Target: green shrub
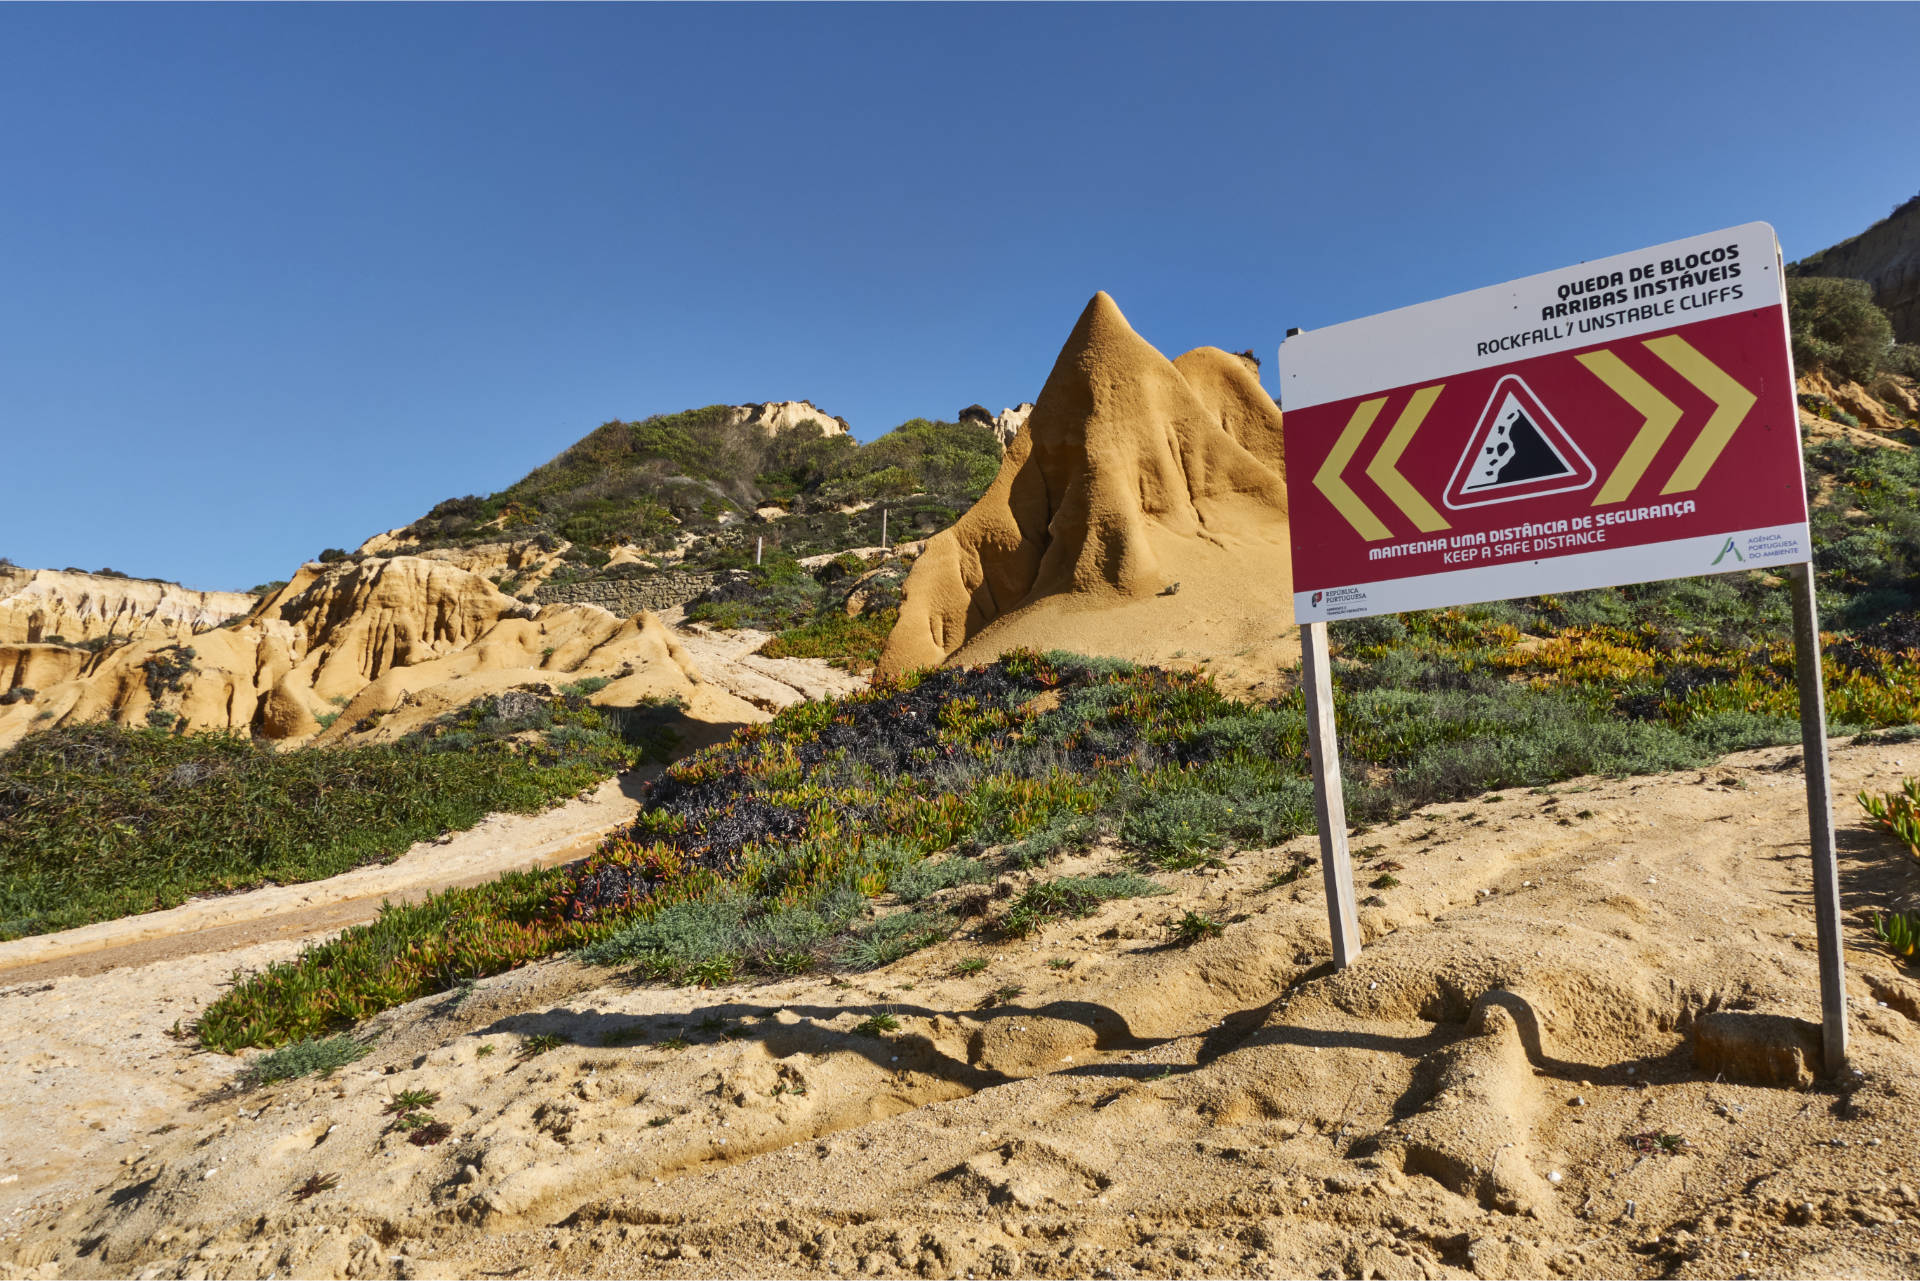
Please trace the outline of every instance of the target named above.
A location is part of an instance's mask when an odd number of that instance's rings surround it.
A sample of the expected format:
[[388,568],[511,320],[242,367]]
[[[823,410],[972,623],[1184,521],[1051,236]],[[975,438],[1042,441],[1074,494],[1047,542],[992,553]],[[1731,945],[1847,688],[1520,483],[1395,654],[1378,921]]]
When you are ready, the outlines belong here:
[[248,1064],[241,1077],[242,1088],[254,1088],[281,1081],[316,1074],[323,1076],[364,1057],[371,1052],[372,1045],[348,1035],[302,1040],[262,1054]]
[[946,939],[952,932],[955,920],[945,913],[907,912],[882,917],[856,931],[843,953],[844,962],[855,969],[868,970],[884,967],[916,951]]
[[1001,932],[1011,938],[1028,938],[1049,921],[1065,917],[1083,918],[1092,914],[1103,903],[1117,899],[1156,895],[1168,892],[1166,887],[1152,880],[1130,873],[1108,875],[1058,878],[1031,886],[1012,902],[1000,923]]
[[1207,938],[1218,937],[1224,930],[1223,924],[1199,913],[1189,910],[1169,928],[1174,943],[1181,946],[1191,946]]
[[1270,762],[1238,758],[1172,774],[1147,786],[1121,822],[1119,833],[1122,842],[1141,851],[1157,865],[1173,868],[1195,865],[1204,853],[1234,846],[1249,848],[1272,846],[1313,828],[1312,789],[1301,775],[1284,773]]
[[849,617],[835,607],[830,606],[812,621],[782,631],[763,645],[758,652],[768,657],[821,658],[846,671],[863,672],[872,670],[898,617],[898,610],[888,610],[871,616]]
[[1893,342],[1892,324],[1874,303],[1871,286],[1865,281],[1830,277],[1796,276],[1787,279],[1790,329],[1795,367],[1802,372],[1821,370],[1858,382],[1868,382],[1878,371]]
[[596,732],[537,743],[507,742],[501,724],[464,738],[280,752],[241,736],[125,729],[107,722],[65,727],[29,735],[0,758],[0,938],[45,932],[179,904],[194,894],[316,879],[397,856],[417,841],[470,826],[492,811],[535,812],[629,766],[638,754],[585,708],[561,716],[602,727]]
[[1898,957],[1914,963],[1920,963],[1920,912],[1894,913],[1883,915],[1875,914],[1874,934]]
[[[689,564],[714,568],[723,552],[751,551],[754,535],[799,556],[877,541],[879,513],[849,515],[832,509],[845,502],[906,500],[913,508],[893,527],[907,537],[922,531],[919,516],[940,508],[933,528],[944,527],[984,489],[999,465],[999,446],[991,431],[976,424],[938,423],[915,419],[867,445],[800,424],[770,438],[758,427],[734,422],[734,406],[717,405],[635,422],[610,420],[510,487],[488,497],[470,496],[443,501],[405,531],[423,546],[453,546],[506,538],[568,539],[570,561],[594,571],[606,562],[605,549],[622,543],[663,550],[691,531],[714,541],[689,548]],[[771,502],[781,503],[793,514],[772,527],[721,524],[722,517]]]
[[993,872],[978,860],[958,855],[925,860],[904,870],[890,882],[889,889],[903,903],[917,903],[934,893],[957,885],[982,883],[993,879]]
[[1910,778],[1905,780],[1900,790],[1876,796],[1864,791],[1857,795],[1857,800],[1873,824],[1905,844],[1916,859],[1920,859],[1920,781]]
[[305,948],[297,957],[247,977],[210,1005],[198,1023],[198,1038],[207,1048],[230,1053],[247,1046],[271,1045],[331,1033],[392,1007],[594,941],[609,931],[606,925],[557,919],[549,908],[567,880],[559,868],[510,873],[480,886],[446,890],[414,904],[384,904],[377,919]]
[[1029,831],[1025,837],[1008,845],[1004,855],[1013,866],[1025,868],[1038,867],[1065,851],[1079,851],[1090,848],[1102,831],[1102,820],[1095,815],[1068,809],[1056,814],[1043,823]]
[[790,556],[775,554],[767,556],[761,565],[748,567],[744,580],[716,587],[708,597],[689,606],[684,613],[688,620],[725,628],[751,627],[775,632],[794,627],[814,617],[823,599],[821,585]]

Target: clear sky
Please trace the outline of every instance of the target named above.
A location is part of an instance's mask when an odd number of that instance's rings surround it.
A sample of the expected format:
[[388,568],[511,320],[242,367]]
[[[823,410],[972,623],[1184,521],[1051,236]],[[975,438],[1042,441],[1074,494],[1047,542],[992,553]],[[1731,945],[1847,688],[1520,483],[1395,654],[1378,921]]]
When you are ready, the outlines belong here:
[[601,422],[725,401],[809,398],[869,439],[908,418],[1032,400],[1085,300],[1104,287],[1148,340],[1170,355],[1207,343],[1272,356],[1283,334],[1752,219],[1773,222],[1791,259],[1858,232],[1920,189],[1920,80],[1898,69],[1920,42],[1920,6],[912,6],[14,5],[0,6],[0,549],[20,565],[117,569],[230,589],[288,575],[302,559],[413,519],[442,497],[500,489]]

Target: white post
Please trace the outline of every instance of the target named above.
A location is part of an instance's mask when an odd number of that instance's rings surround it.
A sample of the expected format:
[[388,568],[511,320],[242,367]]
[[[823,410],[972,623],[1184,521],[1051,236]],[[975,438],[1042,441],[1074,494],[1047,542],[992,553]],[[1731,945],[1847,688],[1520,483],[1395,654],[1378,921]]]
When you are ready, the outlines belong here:
[[757,536],[756,541],[756,551],[755,562],[756,566],[760,566],[762,562],[763,546],[764,540],[763,536]]
[[889,545],[887,540],[888,520],[888,509],[883,506],[882,515],[882,530],[881,545],[884,547]]
[[1800,563],[1789,570],[1794,619],[1795,663],[1803,741],[1803,761],[1807,795],[1821,993],[1824,1065],[1828,1075],[1838,1074],[1846,1065],[1848,1036],[1842,934],[1830,784],[1820,640],[1817,621],[1813,565]]
[[1327,627],[1325,621],[1301,624],[1303,672],[1316,819],[1319,828],[1322,865],[1335,970],[1346,968],[1359,953],[1361,946],[1348,841],[1330,672]]

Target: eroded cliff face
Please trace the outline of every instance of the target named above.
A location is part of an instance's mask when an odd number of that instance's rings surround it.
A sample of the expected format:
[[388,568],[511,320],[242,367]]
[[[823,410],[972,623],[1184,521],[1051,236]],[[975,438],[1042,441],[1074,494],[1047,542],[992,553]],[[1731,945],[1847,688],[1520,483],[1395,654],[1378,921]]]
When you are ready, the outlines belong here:
[[1863,233],[1794,264],[1794,274],[1866,280],[1873,288],[1875,302],[1888,314],[1900,343],[1920,343],[1920,196],[1913,198]]
[[848,435],[849,427],[845,419],[826,414],[807,400],[798,401],[753,403],[736,406],[734,422],[758,426],[768,435],[772,436],[808,421],[816,422],[821,427],[823,436]]
[[215,627],[250,610],[257,601],[249,593],[193,591],[178,584],[76,572],[0,567],[0,645],[38,644],[54,637],[77,643],[111,636],[124,639],[184,638]]
[[0,643],[0,751],[34,730],[98,720],[178,729],[248,732],[285,744],[360,735],[391,738],[474,699],[530,682],[558,685],[597,675],[610,682],[594,696],[602,705],[629,706],[651,696],[679,699],[693,720],[731,725],[764,719],[764,713],[704,680],[683,648],[650,613],[623,619],[592,605],[530,606],[500,592],[482,576],[444,561],[417,556],[304,566],[292,581],[264,600],[231,625],[186,636],[158,635],[93,651],[64,643]]

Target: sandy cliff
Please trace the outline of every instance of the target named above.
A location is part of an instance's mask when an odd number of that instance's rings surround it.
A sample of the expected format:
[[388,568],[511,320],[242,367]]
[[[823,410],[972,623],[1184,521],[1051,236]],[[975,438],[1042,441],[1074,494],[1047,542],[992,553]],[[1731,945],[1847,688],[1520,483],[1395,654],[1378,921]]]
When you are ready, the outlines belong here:
[[847,435],[850,427],[845,419],[826,414],[807,400],[742,404],[735,407],[735,423],[759,426],[770,437],[806,421],[819,423],[824,436]]
[[183,638],[214,627],[251,609],[256,599],[247,593],[191,590],[172,583],[69,571],[24,569],[0,566],[0,645],[40,643],[53,636],[75,643],[110,636],[131,639],[158,637]]
[[680,699],[690,719],[720,727],[765,719],[762,711],[707,682],[658,620],[645,614],[624,620],[590,604],[532,607],[503,594],[480,575],[441,560],[397,557],[325,566],[311,563],[236,625],[192,636],[189,643],[159,637],[90,654],[64,645],[0,645],[0,689],[34,691],[0,706],[0,749],[32,730],[101,719],[137,726],[161,721],[186,730],[237,730],[289,743],[313,739],[327,723],[329,742],[358,732],[393,737],[473,698],[529,681],[558,685],[597,675],[611,682],[594,697],[605,705],[630,705],[647,696]]
[[1899,342],[1920,343],[1920,195],[1862,233],[1794,264],[1795,274],[1863,279],[1873,287],[1875,302],[1888,314]]
[[1171,362],[1134,332],[1112,299],[1101,292],[1087,305],[988,492],[953,527],[931,539],[909,578],[900,618],[879,664],[884,675],[940,662],[960,651],[972,662],[1021,644],[1153,660],[1187,654],[1250,654],[1282,644],[1291,627],[1291,581],[1280,412],[1246,362],[1220,349],[1200,348]]

